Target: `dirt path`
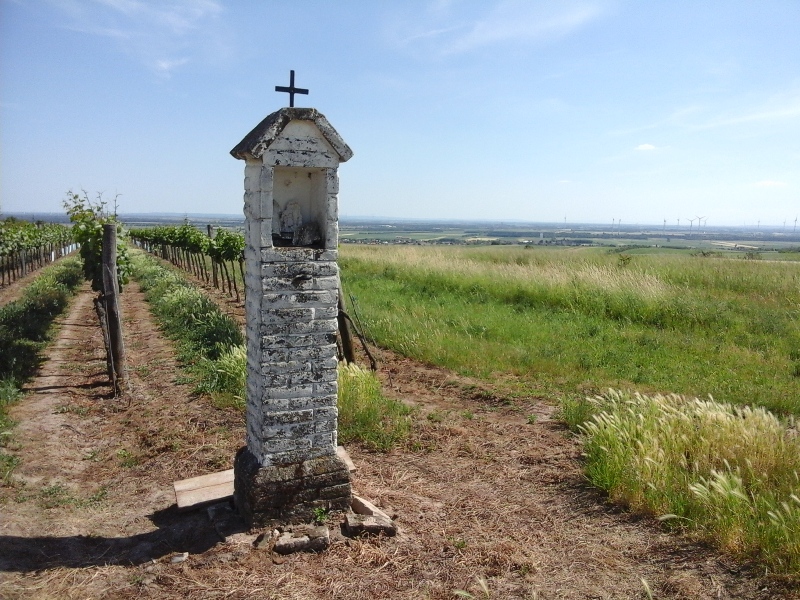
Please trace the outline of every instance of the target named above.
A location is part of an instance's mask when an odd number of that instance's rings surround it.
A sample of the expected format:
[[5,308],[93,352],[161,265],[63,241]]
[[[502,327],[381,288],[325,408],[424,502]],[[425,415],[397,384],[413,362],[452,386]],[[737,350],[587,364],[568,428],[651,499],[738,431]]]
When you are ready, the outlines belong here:
[[664,533],[653,520],[637,518],[607,507],[600,495],[583,484],[578,444],[551,418],[552,406],[532,401],[509,405],[485,385],[384,352],[380,355],[386,392],[418,407],[414,436],[407,448],[377,455],[354,446],[348,449],[357,467],[353,488],[395,516],[402,533],[395,538],[349,541],[336,534],[332,548],[321,555],[301,554],[278,560],[251,545],[257,532],[245,532],[227,506],[181,514],[174,509],[171,481],[228,468],[245,432],[241,413],[216,409],[204,399],[194,398],[175,364],[171,346],[159,335],[137,288],[131,284],[122,296],[132,390],[121,399],[111,398],[104,377],[101,343],[87,290],[74,302],[44,368],[12,415],[18,420],[13,450],[22,458],[12,485],[0,488],[0,596],[11,598],[453,598],[455,589],[465,589],[484,599],[477,578],[484,578],[492,598],[646,598],[643,578],[658,598],[799,598],[800,594],[779,579],[759,577],[744,567],[684,538]]

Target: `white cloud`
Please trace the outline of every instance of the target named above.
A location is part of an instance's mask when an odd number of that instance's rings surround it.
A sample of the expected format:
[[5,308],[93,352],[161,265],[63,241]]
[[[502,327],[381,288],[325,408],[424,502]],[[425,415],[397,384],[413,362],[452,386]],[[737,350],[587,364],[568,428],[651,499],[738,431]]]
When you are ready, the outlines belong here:
[[434,29],[427,31],[422,31],[411,35],[404,40],[405,43],[416,42],[428,38],[435,38],[464,27],[460,26],[455,26],[444,28]]
[[783,187],[787,185],[786,182],[771,180],[765,180],[755,183],[755,186],[760,187]]
[[[662,119],[640,126],[610,131],[611,135],[630,135],[658,129],[676,129],[688,131],[702,131],[740,125],[786,121],[800,117],[800,90],[794,89],[784,93],[778,94],[763,99],[759,105],[742,106],[742,101],[738,107],[718,107],[694,105],[678,109]],[[636,149],[644,149],[640,146]]]
[[757,111],[742,115],[718,120],[718,121],[709,123],[707,127],[715,127],[740,124],[743,123],[765,121],[782,119],[800,117],[800,98],[796,104],[768,110]]
[[445,52],[454,54],[465,52],[482,47],[508,41],[534,41],[565,36],[594,18],[599,14],[599,9],[590,5],[580,5],[551,13],[532,7],[527,3],[503,2],[484,18],[475,22],[466,34],[455,39],[449,45]]
[[602,6],[596,0],[546,3],[523,0],[501,0],[480,14],[466,16],[466,9],[453,3],[439,1],[430,6],[425,16],[421,20],[417,14],[411,29],[400,36],[404,45],[423,42],[431,46],[425,49],[441,55],[460,54],[504,43],[540,43],[566,36],[599,17],[603,12]]
[[654,145],[647,143],[643,144],[641,144],[637,146],[636,146],[635,150],[640,151],[651,151],[657,149]]
[[81,2],[74,0],[50,0],[69,17],[64,27],[74,31],[113,39],[121,50],[135,58],[160,75],[167,75],[199,55],[208,54],[207,47],[214,47],[218,54],[222,48],[213,25],[215,20],[223,11],[222,5],[215,0],[170,0],[160,1],[134,0],[93,0]]
[[164,74],[168,74],[175,69],[189,62],[190,61],[186,58],[185,58],[171,60],[169,59],[164,59],[156,60],[155,67],[156,69]]

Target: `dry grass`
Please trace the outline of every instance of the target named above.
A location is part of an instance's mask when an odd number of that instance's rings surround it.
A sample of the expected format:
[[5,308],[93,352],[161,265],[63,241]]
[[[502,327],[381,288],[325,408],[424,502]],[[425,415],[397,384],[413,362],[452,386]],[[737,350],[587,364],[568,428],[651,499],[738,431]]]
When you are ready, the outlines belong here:
[[[392,252],[380,253],[381,266],[402,269],[409,269],[425,274],[445,273],[465,280],[477,279],[488,280],[499,286],[512,284],[529,283],[552,288],[568,288],[583,287],[597,291],[633,294],[645,300],[659,300],[680,292],[679,288],[666,282],[653,273],[622,269],[614,262],[588,258],[583,260],[570,260],[566,269],[566,261],[556,259],[526,262],[516,262],[512,260],[486,261],[462,250],[437,247],[392,246]],[[346,247],[346,257],[362,260],[375,260],[376,254],[374,247],[354,245]]]

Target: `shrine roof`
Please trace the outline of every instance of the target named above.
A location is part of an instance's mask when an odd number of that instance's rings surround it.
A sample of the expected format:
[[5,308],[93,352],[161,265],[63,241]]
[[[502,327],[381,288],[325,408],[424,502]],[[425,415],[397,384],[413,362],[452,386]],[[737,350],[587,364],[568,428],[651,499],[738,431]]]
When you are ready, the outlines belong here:
[[259,159],[263,154],[279,136],[285,127],[293,120],[312,121],[324,138],[337,153],[341,162],[346,162],[354,153],[320,112],[313,108],[295,108],[285,107],[267,116],[230,151],[231,155],[238,159],[245,159],[248,155]]

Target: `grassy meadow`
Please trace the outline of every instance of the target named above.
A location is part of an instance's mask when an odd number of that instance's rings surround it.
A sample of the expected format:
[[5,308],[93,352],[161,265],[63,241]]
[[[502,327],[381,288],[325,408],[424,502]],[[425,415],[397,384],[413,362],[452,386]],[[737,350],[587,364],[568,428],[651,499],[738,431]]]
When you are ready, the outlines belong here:
[[342,250],[343,282],[355,308],[377,343],[416,358],[508,386],[514,393],[559,398],[562,419],[583,437],[587,478],[617,503],[657,516],[672,526],[689,530],[733,554],[758,561],[776,572],[800,575],[800,440],[795,422],[800,410],[800,263],[721,258],[713,255],[631,253],[593,248],[563,249],[480,247],[349,246]]
[[340,251],[345,292],[356,300],[354,308],[377,343],[413,357],[483,379],[511,376],[519,394],[580,397],[612,387],[651,393],[676,393],[764,407],[780,414],[800,414],[800,263],[735,259],[677,254],[630,254],[598,248],[449,247],[344,245]]

